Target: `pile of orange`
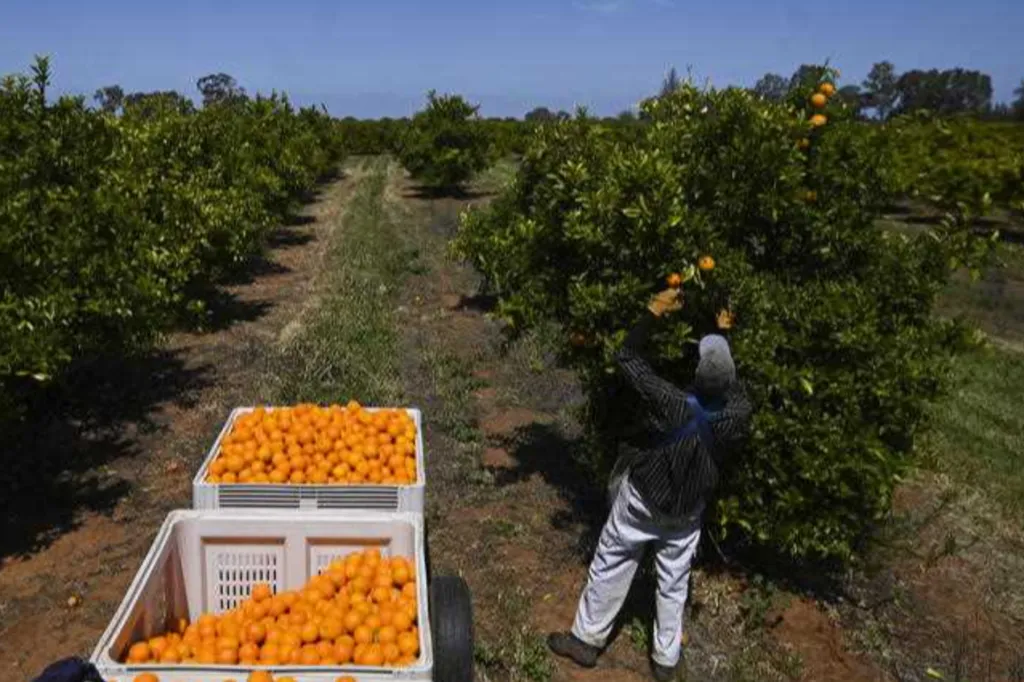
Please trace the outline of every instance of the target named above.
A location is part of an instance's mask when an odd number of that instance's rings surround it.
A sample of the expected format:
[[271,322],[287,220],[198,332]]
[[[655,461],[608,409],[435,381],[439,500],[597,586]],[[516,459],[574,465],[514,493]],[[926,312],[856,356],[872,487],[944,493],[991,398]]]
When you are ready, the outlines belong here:
[[414,565],[404,557],[385,558],[374,547],[332,562],[327,570],[311,579],[301,590],[273,594],[267,583],[253,586],[250,597],[233,610],[220,615],[204,614],[193,623],[180,622],[176,631],[134,643],[127,652],[126,663],[199,664],[280,666],[284,665],[335,666],[350,664],[379,667],[404,667],[417,661],[419,653],[417,590]]
[[[295,678],[288,676],[274,678],[270,673],[262,671],[255,671],[247,677],[246,682],[296,682]],[[159,677],[150,673],[144,673],[135,677],[133,682],[160,682]],[[356,678],[349,676],[339,677],[334,682],[356,682]],[[233,679],[227,679],[223,682],[237,682]],[[117,682],[113,680],[109,682]]]
[[406,485],[415,482],[417,476],[415,450],[416,426],[410,414],[403,410],[369,411],[354,401],[345,406],[334,405],[327,407],[312,405],[267,409],[259,408],[238,418],[222,441],[216,457],[210,465],[206,481],[210,483],[285,484],[380,484]]

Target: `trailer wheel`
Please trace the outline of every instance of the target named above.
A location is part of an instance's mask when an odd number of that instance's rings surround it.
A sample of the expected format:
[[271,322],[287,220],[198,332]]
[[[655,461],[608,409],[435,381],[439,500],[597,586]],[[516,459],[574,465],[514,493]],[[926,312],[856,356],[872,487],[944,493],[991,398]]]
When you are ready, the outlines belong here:
[[462,578],[451,576],[442,576],[434,579],[429,585],[430,626],[433,639],[433,651],[434,657],[433,682],[471,682],[474,678],[474,647],[472,603],[468,586]]

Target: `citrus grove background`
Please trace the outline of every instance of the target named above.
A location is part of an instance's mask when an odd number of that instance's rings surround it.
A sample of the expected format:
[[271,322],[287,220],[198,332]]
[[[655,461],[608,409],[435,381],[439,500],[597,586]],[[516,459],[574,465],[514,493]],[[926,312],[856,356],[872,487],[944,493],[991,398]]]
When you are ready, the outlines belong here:
[[[338,120],[315,108],[295,109],[284,95],[249,96],[226,73],[200,78],[201,106],[176,92],[123,94],[115,85],[97,92],[95,108],[80,98],[49,98],[50,63],[40,58],[27,74],[5,77],[0,93],[0,413],[7,438],[3,486],[23,492],[47,465],[59,477],[63,467],[20,455],[42,418],[84,387],[80,378],[114,359],[151,355],[171,334],[217,330],[224,286],[262,261],[280,224],[292,221],[341,170],[365,159],[396,159],[409,174],[416,201],[456,202],[462,218],[444,241],[445,259],[470,266],[508,344],[544,341],[553,366],[572,373],[581,388],[579,445],[572,455],[579,477],[599,489],[614,456],[614,445],[634,421],[610,362],[649,297],[674,273],[687,273],[706,255],[716,264],[685,283],[687,308],[658,329],[651,346],[658,371],[684,384],[696,365],[695,338],[714,329],[718,312],[731,312],[729,335],[743,377],[758,408],[751,445],[730,467],[707,524],[718,557],[838,573],[859,568],[891,525],[894,495],[915,469],[937,466],[925,445],[949,436],[944,400],[964,388],[964,357],[973,363],[994,323],[967,294],[949,301],[949,287],[990,280],[996,266],[1016,263],[1024,199],[1024,105],[992,107],[979,74],[961,71],[894,73],[875,67],[862,88],[845,86],[833,67],[804,65],[789,79],[768,75],[752,89],[699,87],[670,73],[660,93],[615,119],[537,109],[523,119],[485,119],[459,95],[428,93],[424,110],[408,120]],[[526,635],[515,646],[481,649],[478,661],[488,675],[545,680],[553,670]],[[360,395],[325,392],[322,367],[278,393],[300,399],[373,402],[402,394],[366,380]],[[983,465],[1019,481],[1020,464],[992,449]],[[354,239],[338,247],[374,265],[372,246]],[[417,253],[398,249],[386,266],[399,273]],[[1000,420],[1006,444],[1020,443],[1019,422]]]

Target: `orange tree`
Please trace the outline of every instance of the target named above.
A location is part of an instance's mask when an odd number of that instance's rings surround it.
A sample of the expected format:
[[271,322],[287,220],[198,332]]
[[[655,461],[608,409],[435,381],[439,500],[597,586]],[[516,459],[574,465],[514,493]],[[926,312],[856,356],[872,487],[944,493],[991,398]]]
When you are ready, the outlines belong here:
[[1024,211],[1024,126],[1015,123],[985,122],[968,117],[942,118],[927,112],[920,112],[894,119],[889,126],[895,153],[894,169],[902,190],[910,197],[949,212],[956,220],[966,220],[986,214],[993,204]]
[[201,311],[204,295],[222,274],[261,249],[266,232],[312,189],[316,180],[338,162],[341,149],[335,125],[328,117],[311,109],[295,111],[284,97],[259,98],[195,110],[185,98],[165,94],[132,100],[121,117],[88,109],[81,98],[64,97],[48,102],[49,64],[44,58],[35,64],[32,76],[9,76],[0,83],[0,229],[0,424],[38,385],[58,376],[73,362],[97,353],[129,353],[142,348],[181,319],[182,313]]
[[398,155],[402,163],[414,178],[434,189],[445,192],[457,190],[477,173],[486,169],[493,160],[492,136],[485,122],[478,117],[478,107],[471,105],[458,95],[439,95],[434,91],[429,91],[427,108],[414,116],[400,143]]
[[651,295],[671,272],[689,273],[702,255],[712,255],[718,265],[686,282],[687,306],[679,316],[660,323],[649,347],[660,373],[686,386],[696,366],[695,339],[714,330],[721,309],[735,314],[730,335],[740,375],[758,406],[749,448],[731,463],[714,506],[714,526],[795,556],[850,557],[862,532],[886,513],[894,485],[906,465],[929,400],[938,394],[950,352],[968,342],[967,330],[931,315],[934,298],[948,278],[951,254],[970,252],[967,231],[947,225],[919,238],[879,230],[873,224],[893,187],[885,129],[859,125],[832,95],[833,72],[824,68],[782,104],[768,103],[741,89],[699,90],[689,85],[643,105],[644,129],[628,141],[584,117],[539,129],[511,187],[488,208],[465,213],[452,250],[477,266],[488,288],[499,296],[501,313],[516,330],[553,321],[563,325],[565,359],[578,370],[587,391],[589,419],[595,445],[590,456],[595,476],[606,472],[614,454],[613,443],[635,423],[630,401],[618,397],[612,358]]

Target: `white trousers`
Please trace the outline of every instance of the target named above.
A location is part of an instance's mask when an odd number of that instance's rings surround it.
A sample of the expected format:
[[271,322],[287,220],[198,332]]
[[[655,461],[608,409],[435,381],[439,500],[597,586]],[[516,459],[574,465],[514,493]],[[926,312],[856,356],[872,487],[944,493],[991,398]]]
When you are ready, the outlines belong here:
[[639,494],[627,479],[620,488],[608,520],[603,528],[595,555],[589,569],[588,582],[581,597],[572,631],[577,638],[593,646],[604,647],[611,633],[615,619],[625,600],[646,544],[655,543],[657,576],[656,623],[652,659],[659,665],[673,667],[679,662],[684,613],[690,569],[700,536],[700,517],[690,526],[677,529],[667,529],[653,523],[651,515]]

